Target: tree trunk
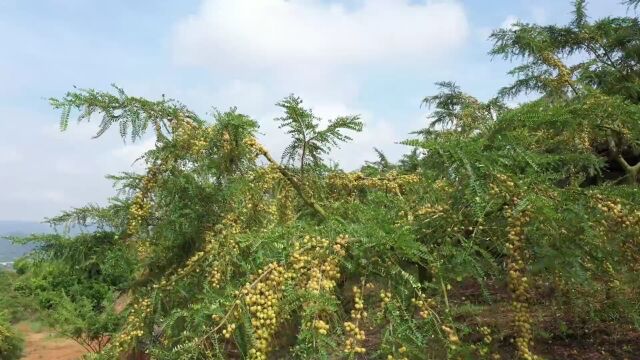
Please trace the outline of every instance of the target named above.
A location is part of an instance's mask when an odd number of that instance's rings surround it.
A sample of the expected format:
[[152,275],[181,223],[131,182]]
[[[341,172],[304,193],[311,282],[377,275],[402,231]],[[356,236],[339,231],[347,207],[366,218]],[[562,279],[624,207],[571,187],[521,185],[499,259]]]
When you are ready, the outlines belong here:
[[627,183],[630,185],[636,185],[638,182],[638,174],[640,170],[640,163],[638,163],[633,166],[629,165],[629,164],[619,153],[616,157],[616,159],[621,166],[625,171]]
[[611,158],[615,159],[625,172],[626,176],[627,183],[630,185],[636,185],[638,182],[638,174],[640,170],[640,162],[639,162],[632,166],[625,160],[615,142],[613,138],[609,137],[608,141],[609,145],[609,149]]
[[300,173],[302,174],[304,170],[304,164],[306,153],[306,143],[304,144],[303,145],[301,157],[300,164]]
[[626,171],[628,179],[627,180],[630,185],[634,185],[638,183],[638,175],[640,167],[637,165],[640,165],[640,164],[636,164],[635,166],[631,167]]
[[284,178],[291,184],[294,189],[298,194],[305,204],[306,204],[316,212],[323,220],[327,218],[327,215],[323,208],[318,205],[318,204],[305,194],[301,184],[282,166],[276,162],[266,150],[261,146],[260,154],[266,158],[268,162],[275,166]]

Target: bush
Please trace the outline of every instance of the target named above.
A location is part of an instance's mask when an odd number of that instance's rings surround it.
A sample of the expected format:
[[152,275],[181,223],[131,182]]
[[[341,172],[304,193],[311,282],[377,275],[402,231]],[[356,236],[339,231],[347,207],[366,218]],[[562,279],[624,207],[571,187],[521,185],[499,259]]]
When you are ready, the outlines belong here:
[[23,297],[33,302],[39,311],[38,316],[61,335],[74,340],[92,352],[98,352],[109,342],[111,335],[117,332],[124,316],[115,313],[113,304],[121,290],[127,286],[133,271],[131,251],[125,245],[116,243],[117,236],[110,232],[97,231],[72,237],[58,234],[32,235],[24,240],[37,245],[35,250],[27,256],[21,264],[29,264],[22,267],[22,274],[16,283],[15,287]]
[[0,270],[0,308],[5,314],[8,321],[13,322],[21,321],[26,319],[34,313],[34,307],[31,300],[20,293],[20,285],[17,280],[18,278],[17,274],[10,271],[6,271]]
[[[440,92],[423,100],[434,109],[431,127],[417,131],[415,138],[402,142],[413,150],[394,165],[378,150],[379,159],[352,173],[324,163],[329,152],[363,127],[358,116],[343,116],[324,123],[294,95],[277,104],[285,112],[277,121],[292,139],[279,163],[256,138],[258,123],[232,109],[207,122],[175,100],[151,101],[116,91],[77,90],[50,102],[62,112],[61,129],[67,128],[72,112],[79,111],[80,122],[102,117],[98,137],[115,125],[124,138],[140,139],[148,129],[156,132],[156,147],[145,154],[146,173],[115,176],[120,195],[106,209],[90,206],[65,213],[55,221],[106,224],[112,233],[68,240],[51,238],[44,250],[46,267],[32,289],[44,293],[43,306],[63,308],[49,294],[63,288],[78,307],[62,313],[61,321],[73,325],[77,316],[91,315],[113,301],[118,291],[129,290],[122,323],[108,321],[109,343],[97,358],[109,360],[140,351],[159,359],[433,359],[494,358],[537,359],[546,352],[541,338],[556,339],[571,334],[614,339],[626,328],[635,337],[640,323],[640,191],[640,111],[636,80],[620,88],[617,76],[639,70],[622,68],[612,72],[599,54],[579,66],[567,66],[560,59],[579,50],[612,48],[613,64],[638,64],[636,47],[640,24],[637,18],[605,19],[592,25],[585,20],[584,1],[575,1],[575,20],[565,28],[521,24],[494,32],[494,55],[525,58],[528,63],[512,72],[524,76],[501,94],[537,91],[545,95],[539,99],[510,109],[500,98],[484,102],[462,92],[454,82],[439,82]],[[639,351],[633,340],[614,346],[612,358],[629,358]],[[78,333],[89,333],[88,322],[77,322]],[[106,293],[98,284],[111,284]],[[575,356],[589,359],[593,353]],[[548,358],[567,358],[553,353]]]
[[24,340],[18,333],[14,331],[9,322],[5,320],[5,315],[0,313],[0,359],[5,360],[16,360],[21,358],[23,350],[23,346]]

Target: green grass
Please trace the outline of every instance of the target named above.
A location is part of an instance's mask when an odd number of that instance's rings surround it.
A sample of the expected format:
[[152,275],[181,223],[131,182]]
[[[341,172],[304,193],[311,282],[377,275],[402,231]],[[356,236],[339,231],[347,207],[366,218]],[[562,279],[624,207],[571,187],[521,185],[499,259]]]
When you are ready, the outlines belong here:
[[42,321],[37,320],[33,320],[28,322],[29,327],[30,331],[37,333],[40,333],[46,330],[46,325],[41,322]]

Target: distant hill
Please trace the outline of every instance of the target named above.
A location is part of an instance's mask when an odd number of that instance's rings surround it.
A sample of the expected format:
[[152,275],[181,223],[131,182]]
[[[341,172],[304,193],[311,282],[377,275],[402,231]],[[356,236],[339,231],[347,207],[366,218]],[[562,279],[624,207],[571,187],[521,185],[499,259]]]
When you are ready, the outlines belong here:
[[9,235],[26,235],[34,233],[50,232],[51,229],[49,225],[44,223],[32,221],[14,221],[0,220],[0,235],[4,236]]
[[10,221],[0,220],[0,258],[0,263],[4,263],[11,262],[17,258],[32,250],[34,246],[28,245],[17,245],[13,244],[8,240],[1,237],[6,236],[23,236],[35,233],[47,233],[52,231],[48,224],[38,223],[40,222],[16,221]]

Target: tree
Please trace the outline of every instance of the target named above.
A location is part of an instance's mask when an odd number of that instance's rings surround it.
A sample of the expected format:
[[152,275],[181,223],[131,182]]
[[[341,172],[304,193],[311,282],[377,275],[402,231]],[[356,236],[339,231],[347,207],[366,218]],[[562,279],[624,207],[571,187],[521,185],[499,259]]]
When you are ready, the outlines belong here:
[[119,127],[119,131],[124,141],[129,138],[133,141],[139,140],[152,125],[158,140],[164,138],[164,134],[172,131],[171,125],[184,118],[200,123],[200,119],[184,105],[172,99],[167,99],[163,96],[162,100],[152,101],[140,97],[128,96],[125,91],[114,84],[115,94],[91,89],[79,89],[69,92],[61,99],[51,98],[49,103],[55,108],[61,110],[60,130],[64,131],[69,126],[69,117],[72,110],[79,110],[78,122],[91,120],[92,115],[100,113],[102,117],[96,137],[100,137],[116,123]]
[[300,173],[304,171],[305,166],[321,164],[323,156],[329,153],[332,148],[342,142],[353,139],[342,132],[348,130],[358,132],[362,130],[363,125],[358,115],[341,116],[331,121],[324,129],[320,129],[321,119],[315,116],[311,110],[302,107],[302,100],[294,95],[290,95],[275,105],[285,110],[285,115],[275,119],[280,123],[280,128],[286,128],[288,133],[292,138],[292,142],[283,150],[282,160],[289,163],[298,160]]
[[[483,103],[471,96],[462,92],[459,86],[453,82],[437,82],[436,85],[440,90],[438,94],[425,97],[421,103],[429,108],[433,107],[435,109],[430,116],[431,122],[428,129],[432,130],[437,128],[444,129],[450,129],[463,132],[468,134],[480,129],[482,127],[495,120],[499,114],[505,110],[506,106],[498,99],[493,99],[486,103]],[[427,131],[422,133],[427,136]]]
[[[124,319],[124,314],[117,314],[114,305],[116,298],[128,288],[135,268],[134,254],[126,244],[118,244],[116,235],[111,232],[98,231],[71,237],[56,235],[35,235],[19,240],[37,245],[37,249],[21,261],[22,275],[15,286],[21,294],[35,300],[41,311],[41,317],[60,334],[73,340],[91,352],[99,352],[107,345],[111,338],[119,329]],[[61,216],[67,218],[69,212]]]
[[623,3],[627,4],[630,7],[634,7],[636,9],[640,4],[640,0],[625,0]]
[[[515,67],[510,73],[519,77],[512,85],[501,90],[501,96],[514,96],[524,92],[541,92],[545,98],[570,107],[583,106],[594,109],[589,103],[598,103],[598,107],[607,109],[607,116],[600,112],[585,114],[590,123],[584,125],[592,129],[591,134],[598,134],[599,138],[591,138],[592,151],[608,159],[608,166],[614,173],[620,170],[628,182],[634,184],[638,182],[638,172],[640,168],[640,151],[632,131],[637,114],[637,106],[640,102],[640,54],[637,41],[640,36],[640,22],[634,17],[605,18],[589,23],[585,1],[581,0],[574,3],[573,21],[564,26],[517,23],[513,28],[496,30],[491,36],[495,43],[491,53],[506,59],[521,58],[525,60],[525,64]],[[567,63],[571,56],[582,59],[571,65]],[[620,118],[622,112],[627,119]]]
[[[580,0],[574,3],[573,21],[564,26],[517,23],[510,28],[495,30],[490,37],[495,42],[490,54],[508,59],[519,58],[525,59],[525,63],[512,69],[510,73],[518,78],[513,85],[503,88],[500,93],[503,96],[514,96],[524,92],[539,92],[550,98],[564,98],[581,94],[588,89],[598,89],[607,95],[620,95],[634,103],[640,102],[640,61],[637,40],[640,35],[640,22],[635,17],[608,17],[589,23],[586,8],[586,1]],[[572,64],[568,63],[569,59],[581,59]],[[632,1],[628,5],[638,4]]]
[[[295,177],[291,171],[277,163],[255,138],[251,119],[229,115],[210,124],[175,119],[163,139],[145,157],[149,167],[144,175],[125,175],[117,179],[126,188],[119,203],[128,204],[128,212],[98,212],[94,214],[119,214],[119,240],[110,245],[145,249],[130,289],[131,299],[126,311],[127,319],[100,356],[106,359],[128,351],[142,350],[156,357],[169,359],[190,357],[263,359],[267,357],[329,358],[348,355],[424,357],[424,348],[434,349],[431,357],[480,356],[500,345],[492,343],[480,347],[462,333],[471,326],[477,334],[495,323],[468,323],[471,319],[458,320],[453,316],[464,303],[453,286],[463,280],[486,290],[476,300],[486,310],[507,293],[514,318],[515,356],[532,359],[537,326],[530,314],[548,305],[534,302],[539,290],[532,282],[552,287],[552,302],[583,324],[605,324],[610,317],[629,325],[637,315],[638,277],[618,274],[636,274],[638,243],[626,241],[640,236],[640,220],[632,205],[639,200],[632,188],[604,183],[587,189],[579,187],[580,180],[557,186],[562,179],[584,178],[584,172],[602,170],[603,164],[589,143],[607,133],[606,123],[629,135],[625,141],[634,142],[638,121],[635,107],[622,98],[591,92],[562,101],[543,98],[515,108],[496,110],[450,86],[431,100],[443,125],[424,130],[419,138],[404,142],[413,148],[395,171],[385,156],[359,173],[328,168],[311,182]],[[236,141],[220,125],[231,118],[243,125]],[[233,156],[241,171],[227,171],[227,145],[242,149]],[[310,118],[297,101],[287,114],[292,119]],[[257,155],[268,159],[265,167],[255,161]],[[307,125],[295,128],[307,135]],[[507,283],[505,290],[489,290]],[[302,123],[291,119],[292,128]],[[367,344],[368,335],[378,340]]]
[[[529,63],[523,74],[531,77],[511,90],[536,89],[545,92],[538,99],[509,108],[497,100],[483,102],[461,91],[453,82],[440,82],[440,93],[425,98],[437,125],[418,131],[417,137],[404,142],[410,149],[396,166],[379,152],[379,160],[352,172],[322,165],[323,155],[362,126],[357,117],[338,118],[321,130],[319,119],[293,95],[277,104],[286,114],[277,120],[293,138],[281,165],[256,138],[257,123],[232,109],[207,122],[178,104],[91,91],[74,92],[52,103],[63,111],[63,126],[76,109],[83,120],[86,111],[109,120],[101,127],[128,124],[120,134],[129,139],[134,122],[137,135],[160,124],[155,148],[143,155],[147,168],[143,173],[112,176],[121,188],[109,210],[77,209],[57,218],[62,222],[98,217],[111,224],[109,239],[95,253],[133,256],[136,263],[123,287],[130,297],[124,311],[126,318],[97,359],[113,359],[136,350],[158,359],[239,358],[261,360],[272,358],[327,359],[391,358],[400,359],[491,358],[497,355],[518,359],[559,358],[553,346],[542,346],[571,334],[610,334],[613,339],[635,338],[640,316],[640,211],[640,194],[632,181],[620,182],[618,173],[608,181],[585,182],[590,175],[611,171],[609,136],[628,165],[640,139],[638,105],[626,91],[587,81],[584,69],[565,65],[560,59],[575,38],[572,31],[523,24],[498,34],[497,53],[524,55]],[[74,295],[65,279],[87,284],[86,274],[105,259],[89,256],[90,261],[61,262],[56,256],[46,260],[60,276],[45,279],[46,288]],[[631,340],[606,349],[615,358],[633,357],[637,345]],[[83,241],[55,238],[53,249],[82,247]],[[631,54],[636,44],[625,40],[620,43]],[[586,358],[594,349],[572,348]],[[74,260],[95,252],[74,251]],[[314,176],[297,176],[314,166]],[[73,317],[60,317],[62,322],[74,325]],[[583,17],[577,3],[576,24]],[[78,326],[88,333],[88,322]],[[101,274],[99,283],[110,283]]]
[[395,168],[395,166],[387,157],[382,151],[374,147],[374,151],[377,157],[377,161],[365,161],[365,164],[361,167],[361,172],[377,176],[388,172]]

